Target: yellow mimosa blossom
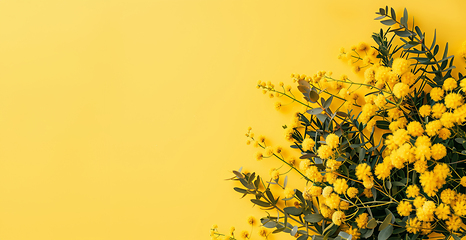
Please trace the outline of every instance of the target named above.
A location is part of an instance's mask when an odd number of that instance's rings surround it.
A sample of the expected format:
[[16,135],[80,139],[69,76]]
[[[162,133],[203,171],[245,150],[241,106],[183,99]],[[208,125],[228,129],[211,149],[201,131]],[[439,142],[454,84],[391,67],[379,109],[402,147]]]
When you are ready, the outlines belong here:
[[373,194],[371,189],[366,189],[368,188],[364,189],[363,194],[368,198],[373,197]]
[[450,93],[445,96],[445,106],[448,108],[455,109],[461,105],[463,104],[464,100],[462,96],[460,94],[456,93]]
[[246,230],[245,230],[241,232],[241,237],[244,239],[248,239],[249,237],[250,236],[248,231]]
[[303,140],[302,145],[303,152],[304,151],[313,151],[314,145],[315,147],[315,141],[311,138],[307,137]]
[[274,150],[273,147],[269,146],[265,148],[264,151],[264,157],[269,157],[273,155],[274,154]]
[[401,82],[402,82],[408,85],[408,86],[412,86],[410,85],[414,84],[415,80],[415,75],[411,72],[408,72],[404,73],[401,77]]
[[264,237],[264,238],[267,237],[268,233],[268,231],[265,227],[261,226],[258,232],[259,236]]
[[398,213],[402,216],[409,216],[413,209],[411,203],[407,201],[401,201],[397,207],[397,209]]
[[447,109],[446,108],[444,104],[442,103],[438,103],[432,106],[432,117],[436,118],[440,118],[441,117],[443,113],[445,113]]
[[323,189],[322,194],[322,195],[324,198],[328,198],[333,191],[333,187],[329,186],[327,186]]
[[416,234],[419,230],[421,226],[421,222],[415,217],[416,218],[410,218],[407,223],[406,228],[408,232]]
[[407,126],[408,133],[412,136],[418,137],[419,136],[423,135],[424,131],[422,124],[416,121],[411,121]]
[[368,164],[364,163],[363,163],[356,166],[356,175],[357,179],[361,180],[368,176],[370,176],[372,175],[370,166]]
[[444,94],[444,90],[442,88],[436,87],[437,88],[433,88],[430,92],[430,95],[431,99],[437,102],[443,99]]
[[349,198],[355,198],[359,192],[360,191],[356,188],[354,187],[350,187],[346,190],[348,191],[346,192]]
[[446,156],[447,153],[446,148],[443,144],[439,143],[435,144],[431,147],[432,158],[436,160],[439,160]]
[[426,132],[429,136],[433,136],[437,135],[439,131],[442,127],[442,125],[440,121],[439,120],[435,120],[435,121],[430,122],[426,124]]
[[317,151],[318,156],[323,159],[327,159],[331,156],[333,155],[333,151],[331,147],[327,145],[321,145]]
[[431,106],[429,105],[424,105],[420,107],[419,110],[419,114],[423,117],[429,116],[431,113]]
[[427,235],[432,232],[432,226],[430,222],[422,222],[421,229],[421,234],[423,235]]
[[335,211],[337,212],[333,213],[332,218],[332,222],[336,225],[341,225],[342,221],[345,217],[345,214],[341,211]]
[[361,214],[357,217],[355,221],[356,221],[358,228],[362,229],[366,228],[366,227],[368,220],[368,215],[367,213],[363,213]]
[[411,185],[407,187],[406,192],[407,193],[407,197],[412,198],[414,198],[418,196],[419,194],[420,189],[419,188],[417,185]]
[[334,183],[334,191],[339,194],[341,194],[345,193],[348,188],[347,180],[346,180],[342,178],[337,178],[335,182]]
[[447,205],[443,203],[438,205],[435,211],[435,213],[439,219],[445,220],[448,219],[448,218],[450,214],[450,207]]
[[447,91],[450,91],[456,88],[457,86],[457,81],[453,78],[449,78],[445,80],[443,84],[442,88]]
[[396,58],[393,62],[392,67],[392,71],[399,75],[401,75],[408,71],[409,69],[409,61],[403,58]]
[[333,193],[327,198],[326,199],[325,203],[329,208],[333,209],[337,209],[339,207],[341,199],[340,198],[337,194]]
[[466,187],[466,176],[463,176],[460,181],[460,184],[464,187]]
[[326,142],[329,147],[333,148],[337,148],[339,143],[339,137],[335,134],[331,133],[333,134],[329,134],[326,138]]
[[254,225],[256,223],[256,219],[252,216],[249,216],[247,220],[248,224],[250,225]]
[[419,196],[415,198],[413,202],[413,206],[414,205],[416,209],[422,208],[422,207],[426,201],[426,197],[425,199],[423,196]]
[[440,119],[441,124],[446,128],[452,128],[454,126],[456,119],[455,115],[453,113],[449,112],[444,112],[446,113],[443,113]]
[[394,85],[393,91],[394,95],[398,98],[402,98],[406,96],[409,92],[409,86],[407,84],[403,83],[398,83]]
[[461,218],[455,215],[452,215],[449,220],[446,221],[448,231],[458,231],[460,228],[463,222],[462,222]]
[[451,135],[450,129],[449,131],[447,128],[443,128],[441,129],[440,130],[438,134],[439,138],[441,138],[443,140],[447,140]]

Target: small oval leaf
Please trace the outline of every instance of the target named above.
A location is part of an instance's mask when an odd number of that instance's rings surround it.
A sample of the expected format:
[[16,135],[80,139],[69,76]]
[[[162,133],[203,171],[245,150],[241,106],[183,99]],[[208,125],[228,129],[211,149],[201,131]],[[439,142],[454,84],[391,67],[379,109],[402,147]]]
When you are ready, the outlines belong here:
[[379,231],[380,231],[384,229],[390,224],[392,217],[391,213],[390,215],[389,213],[385,218],[381,225],[379,227]]
[[370,220],[369,221],[366,226],[368,229],[374,229],[377,225],[376,219],[374,218],[373,218]]

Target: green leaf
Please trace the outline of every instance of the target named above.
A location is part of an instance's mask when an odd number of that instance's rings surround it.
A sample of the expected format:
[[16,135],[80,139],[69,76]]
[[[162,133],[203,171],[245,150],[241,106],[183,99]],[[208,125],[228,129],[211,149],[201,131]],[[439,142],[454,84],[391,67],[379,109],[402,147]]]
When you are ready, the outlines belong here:
[[379,8],[379,12],[381,15],[385,15],[385,10],[383,8]]
[[376,122],[376,126],[380,129],[389,130],[389,124],[391,124],[387,121],[381,120],[377,120]]
[[331,96],[324,102],[323,107],[324,109],[328,109],[326,108],[330,107],[331,104],[333,99],[333,95]]
[[307,109],[307,113],[311,114],[312,115],[320,114],[323,110],[323,109],[319,107],[320,108],[315,108],[308,110]]
[[378,240],[386,240],[392,235],[393,231],[393,227],[392,225],[388,225],[388,226],[381,231],[380,231],[378,236]]
[[281,227],[283,228],[278,228],[272,232],[273,234],[281,232],[285,230],[287,228],[285,227]]
[[373,219],[370,219],[366,226],[368,229],[373,229],[377,226],[377,222],[375,218],[371,218]]
[[387,189],[391,189],[392,187],[392,183],[390,181],[386,180],[385,183]]
[[273,221],[269,221],[269,222],[263,224],[264,227],[269,228],[275,228],[277,225],[277,223]]
[[269,207],[272,206],[268,203],[257,199],[251,199],[251,202],[257,205],[264,207]]
[[275,204],[276,203],[272,193],[269,188],[266,190],[266,194],[269,200]]
[[310,97],[309,97],[311,101],[312,102],[314,103],[318,101],[319,97],[319,95],[313,88],[310,92]]
[[385,218],[381,225],[379,227],[379,231],[380,231],[384,229],[390,224],[392,217],[391,213],[390,215],[389,213]]
[[395,31],[395,34],[401,37],[409,37],[411,36],[411,32],[410,31],[406,31],[406,30],[404,31]]
[[290,234],[291,236],[295,236],[298,230],[298,226],[294,226],[291,231]]
[[294,216],[298,216],[302,213],[302,209],[299,209],[295,207],[288,207],[284,208],[284,211],[289,214]]
[[386,19],[388,20],[382,20],[381,23],[388,26],[394,25],[396,22],[395,21],[391,19]]
[[236,176],[236,177],[240,179],[245,177],[243,175],[243,174],[239,172],[234,170],[233,172]]
[[245,189],[240,188],[236,187],[234,187],[234,190],[240,193],[245,194],[249,192]]
[[296,239],[298,240],[307,240],[308,239],[308,235],[301,235],[301,236]]
[[346,117],[344,118],[348,117],[348,114],[340,111],[339,111],[337,112],[336,113],[336,114],[342,117]]
[[303,218],[308,222],[314,223],[316,222],[320,222],[323,218],[324,217],[320,214],[311,214],[307,215]]
[[391,9],[391,13],[392,17],[391,15],[392,19],[396,20],[396,14],[394,9],[392,7]]
[[434,47],[436,43],[436,28],[434,31],[434,36],[432,44],[430,48],[431,51]]
[[359,152],[359,162],[362,162],[364,160],[366,153],[366,151],[362,146]]
[[369,230],[363,234],[362,233],[361,238],[369,238],[371,235],[372,237],[372,235],[374,231],[374,229],[371,229]]

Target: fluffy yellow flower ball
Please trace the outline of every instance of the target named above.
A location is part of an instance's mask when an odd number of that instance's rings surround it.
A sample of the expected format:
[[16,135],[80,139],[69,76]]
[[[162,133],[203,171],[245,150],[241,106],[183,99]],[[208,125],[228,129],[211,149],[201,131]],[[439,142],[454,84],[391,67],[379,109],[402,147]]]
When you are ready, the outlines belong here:
[[334,183],[334,191],[339,194],[343,194],[348,188],[347,180],[346,180],[342,178],[338,178]]
[[326,141],[327,145],[333,149],[333,148],[337,148],[339,143],[339,137],[337,135],[332,133],[333,134],[329,134],[326,138]]
[[431,99],[437,102],[443,99],[444,91],[442,88],[436,87],[437,88],[433,88],[430,93]]
[[350,187],[349,189],[348,187],[346,194],[347,192],[348,197],[353,198],[355,198],[359,192],[359,190],[358,189],[354,187]]
[[461,179],[460,184],[464,187],[466,187],[466,176],[463,176]]
[[443,85],[442,88],[447,91],[451,91],[457,87],[457,81],[453,78],[449,78],[445,80]]
[[419,114],[423,117],[429,116],[431,113],[431,106],[429,105],[424,105],[420,107],[419,110]]
[[406,228],[408,232],[416,234],[419,230],[421,226],[421,222],[415,217],[416,218],[412,218],[408,219],[408,224],[407,222]]
[[456,93],[451,93],[447,95],[446,94],[445,101],[445,106],[448,108],[455,109],[461,105],[462,105],[464,100],[462,96],[460,94]]
[[439,120],[435,120],[435,121],[430,122],[427,124],[426,125],[426,132],[430,137],[437,135],[439,131],[442,127],[442,125],[440,121]]
[[341,225],[342,221],[343,219],[344,221],[345,216],[344,212],[340,211],[337,211],[333,213],[332,218],[332,222],[336,225]]
[[443,128],[441,129],[440,130],[438,134],[439,138],[441,138],[443,140],[447,140],[451,135],[450,129],[449,131],[447,128]]
[[409,92],[409,86],[407,84],[403,83],[398,83],[394,86],[393,91],[393,92],[397,98],[402,98],[406,96]]
[[406,191],[408,199],[409,198],[414,198],[418,196],[419,195],[419,191],[420,191],[419,187],[415,185],[412,185],[408,186]]
[[398,206],[397,209],[398,213],[402,216],[409,216],[413,209],[411,203],[407,201],[401,201]]
[[403,74],[401,78],[401,82],[402,82],[408,85],[408,86],[412,86],[410,85],[414,84],[415,80],[415,75],[411,72],[407,72]]
[[333,187],[329,186],[327,186],[323,189],[322,194],[322,195],[324,198],[328,198],[333,191]]
[[423,135],[424,131],[422,124],[416,121],[413,121],[409,123],[407,127],[408,133],[412,136],[416,137],[421,136]]
[[256,219],[252,216],[249,216],[247,220],[248,224],[250,225],[254,225],[256,223]]
[[408,71],[409,69],[409,61],[403,58],[396,58],[393,62],[392,67],[392,71],[399,75],[401,75]]
[[337,209],[339,207],[341,199],[340,198],[336,193],[332,193],[325,201],[325,203],[329,208],[333,209]]
[[311,186],[311,187],[308,191],[308,193],[312,196],[317,197],[322,195],[322,188],[317,186]]
[[362,229],[366,228],[366,227],[368,220],[368,215],[367,213],[363,213],[359,215],[356,219],[356,221],[358,228]]
[[355,173],[358,180],[363,180],[364,178],[372,175],[371,171],[371,167],[367,164],[365,163],[363,163],[356,166],[356,173]]
[[435,211],[436,216],[437,215],[439,219],[445,220],[449,218],[450,212],[450,207],[447,205],[443,203],[441,204],[438,205]]
[[456,119],[454,114],[450,112],[446,112],[444,113],[443,113],[440,119],[440,121],[445,128],[452,128],[454,126],[455,122]]
[[318,156],[323,159],[328,159],[331,155],[332,157],[333,152],[332,148],[330,146],[326,145],[321,145],[317,151]]
[[435,144],[431,147],[432,158],[436,160],[439,160],[446,156],[447,153],[446,148],[443,144],[439,143]]
[[447,109],[446,108],[444,104],[442,103],[438,103],[432,106],[432,117],[437,118],[441,118],[442,114],[446,112]]
[[312,151],[315,145],[315,141],[311,138],[307,137],[303,140],[302,145],[302,150],[305,151]]

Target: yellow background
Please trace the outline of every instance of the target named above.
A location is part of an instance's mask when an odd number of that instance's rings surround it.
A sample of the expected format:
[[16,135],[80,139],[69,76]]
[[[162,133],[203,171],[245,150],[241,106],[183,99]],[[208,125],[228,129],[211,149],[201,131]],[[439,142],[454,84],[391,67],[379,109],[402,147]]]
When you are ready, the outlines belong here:
[[[233,225],[240,231],[248,228],[245,220],[250,214],[260,218],[262,212],[231,189],[237,184],[223,180],[232,176],[231,170],[241,168],[267,175],[270,168],[281,166],[276,160],[254,161],[255,148],[245,145],[245,133],[248,126],[271,139],[270,144],[284,143],[280,125],[287,124],[294,107],[287,107],[281,112],[275,111],[273,105],[276,100],[263,95],[254,87],[258,80],[291,83],[290,73],[312,74],[320,70],[332,70],[336,76],[350,72],[350,68],[336,58],[340,46],[349,47],[361,41],[370,41],[370,35],[382,26],[373,20],[377,8],[388,3],[381,1],[331,1],[171,0],[39,0],[2,0],[0,4],[0,240],[28,240],[96,239],[103,240],[136,239],[209,239],[209,227],[216,222],[224,233]],[[466,37],[464,29],[466,3],[462,1],[390,1],[398,13],[406,6],[410,14],[430,37],[436,27],[438,38],[442,44],[449,39],[451,52],[457,51]],[[286,234],[272,239],[286,239]]]

